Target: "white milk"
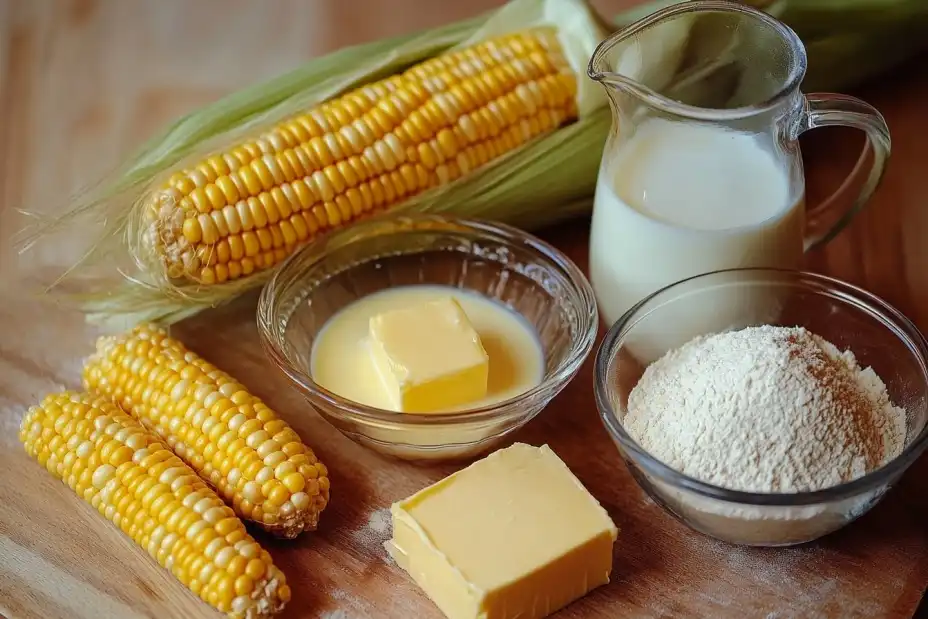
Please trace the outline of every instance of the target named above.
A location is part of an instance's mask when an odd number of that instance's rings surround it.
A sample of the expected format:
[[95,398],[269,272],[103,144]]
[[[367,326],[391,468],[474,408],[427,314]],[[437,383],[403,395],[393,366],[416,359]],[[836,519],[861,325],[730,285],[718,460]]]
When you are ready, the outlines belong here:
[[[634,134],[605,157],[596,191],[590,245],[590,275],[603,318],[611,325],[640,300],[664,286],[697,274],[721,269],[751,266],[797,268],[802,264],[804,222],[802,196],[792,194],[788,173],[771,151],[753,135],[713,126],[651,118],[638,125]],[[716,328],[723,319],[714,308],[701,308]],[[725,319],[740,320],[742,314],[729,305]],[[700,316],[691,316],[695,323],[705,322]]]

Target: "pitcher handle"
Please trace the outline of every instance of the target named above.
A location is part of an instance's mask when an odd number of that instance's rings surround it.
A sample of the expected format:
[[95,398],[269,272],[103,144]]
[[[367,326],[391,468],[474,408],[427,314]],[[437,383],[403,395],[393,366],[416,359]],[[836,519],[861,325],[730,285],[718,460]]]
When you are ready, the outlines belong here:
[[[825,93],[813,93],[805,96],[806,108],[800,121],[797,134],[819,127],[840,126],[862,130],[867,135],[867,142],[852,172],[836,191],[820,204],[806,211],[807,231],[804,243],[806,250],[825,244],[837,235],[869,200],[882,179],[891,150],[891,140],[889,130],[883,117],[874,107],[856,98],[844,95]],[[852,199],[849,206],[843,209],[839,206],[841,198],[856,179],[868,172],[864,169],[872,152],[872,159],[867,176],[856,198]]]

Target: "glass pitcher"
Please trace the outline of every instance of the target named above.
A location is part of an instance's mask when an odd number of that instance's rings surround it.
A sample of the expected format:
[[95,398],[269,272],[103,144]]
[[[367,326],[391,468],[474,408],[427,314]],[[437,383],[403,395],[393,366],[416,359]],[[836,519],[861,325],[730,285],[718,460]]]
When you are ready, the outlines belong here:
[[[612,129],[605,146],[596,190],[590,242],[590,276],[603,317],[611,325],[637,302],[666,285],[704,272],[737,267],[800,268],[804,251],[831,239],[870,197],[882,177],[890,149],[889,131],[879,111],[855,98],[833,94],[803,94],[798,90],[808,65],[803,44],[789,27],[759,10],[722,0],[699,0],[673,5],[641,20],[600,43],[589,62],[588,75],[606,89],[613,115]],[[850,126],[865,131],[869,142],[850,179],[825,203],[806,209],[804,181],[798,136],[808,129],[831,125]],[[856,178],[864,178],[861,189],[846,209],[838,199]]]

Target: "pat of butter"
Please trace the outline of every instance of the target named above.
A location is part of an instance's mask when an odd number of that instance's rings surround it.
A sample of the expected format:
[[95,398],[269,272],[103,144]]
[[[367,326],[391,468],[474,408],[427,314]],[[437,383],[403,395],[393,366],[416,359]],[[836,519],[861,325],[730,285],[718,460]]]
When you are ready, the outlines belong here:
[[618,531],[607,513],[551,449],[516,443],[491,455],[392,506],[393,538],[385,545],[393,558],[450,619],[541,619],[609,581],[612,564],[612,549]]
[[369,325],[372,358],[394,408],[399,411],[424,413],[439,412],[486,397],[489,359],[477,333],[458,302],[449,296],[437,300],[383,313],[371,318]]

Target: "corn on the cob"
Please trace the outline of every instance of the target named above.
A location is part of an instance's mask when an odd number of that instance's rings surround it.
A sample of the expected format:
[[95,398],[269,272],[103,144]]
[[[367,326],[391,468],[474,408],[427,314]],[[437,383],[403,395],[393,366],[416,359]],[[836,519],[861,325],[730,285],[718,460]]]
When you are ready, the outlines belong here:
[[274,266],[318,233],[391,205],[429,188],[445,184],[576,116],[576,81],[553,30],[538,28],[485,41],[472,47],[426,61],[401,74],[358,89],[279,124],[262,135],[173,175],[150,203],[150,243],[160,257],[169,278],[211,284],[234,280]]
[[85,388],[110,398],[159,436],[230,504],[240,517],[252,521],[277,536],[292,538],[304,530],[314,530],[329,497],[329,481],[326,468],[293,430],[260,400],[249,393],[245,387],[189,350],[162,330],[149,325],[142,325],[121,336],[99,338],[96,353],[87,360],[83,375]]
[[247,533],[243,523],[203,481],[156,437],[137,421],[99,395],[67,392],[47,396],[41,404],[30,409],[23,420],[19,437],[28,454],[123,531],[200,598],[232,617],[252,619],[266,618],[280,611],[291,596],[282,571],[275,567],[270,556]]

